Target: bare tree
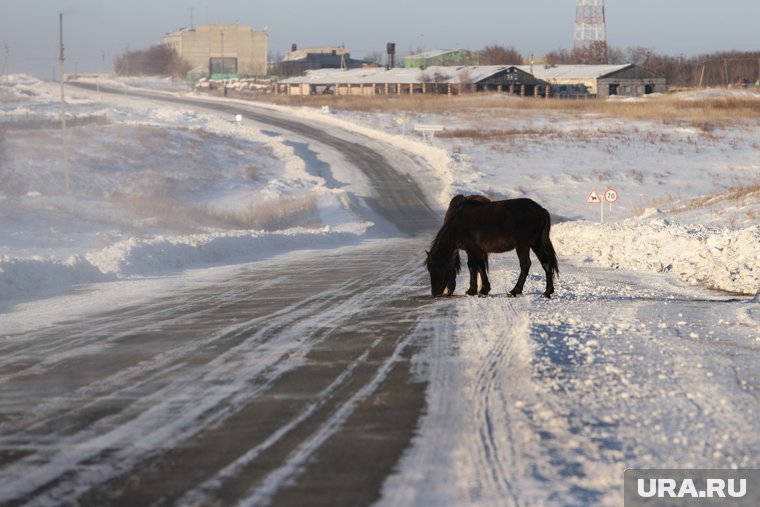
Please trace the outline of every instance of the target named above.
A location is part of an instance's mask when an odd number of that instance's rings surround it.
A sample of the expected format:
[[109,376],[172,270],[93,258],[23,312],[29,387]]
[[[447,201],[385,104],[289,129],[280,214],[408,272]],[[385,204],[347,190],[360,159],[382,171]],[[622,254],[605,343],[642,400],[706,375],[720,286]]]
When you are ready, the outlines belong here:
[[363,60],[373,64],[382,65],[384,60],[387,57],[382,52],[378,51],[375,51],[368,53],[364,56]]
[[521,54],[513,47],[506,47],[496,44],[492,44],[485,47],[479,51],[479,63],[482,65],[518,65],[522,63],[523,59]]
[[114,65],[114,71],[120,75],[162,75],[184,77],[190,69],[190,65],[184,60],[179,55],[174,49],[167,45],[159,44],[144,50],[130,51],[126,52],[115,60]]

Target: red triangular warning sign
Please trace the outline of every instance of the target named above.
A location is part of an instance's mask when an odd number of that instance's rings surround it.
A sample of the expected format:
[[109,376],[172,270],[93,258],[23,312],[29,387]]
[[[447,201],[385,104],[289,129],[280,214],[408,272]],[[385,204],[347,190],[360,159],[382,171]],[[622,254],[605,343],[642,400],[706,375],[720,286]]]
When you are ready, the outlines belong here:
[[603,201],[594,187],[589,195],[586,200],[586,203],[591,204],[599,204]]

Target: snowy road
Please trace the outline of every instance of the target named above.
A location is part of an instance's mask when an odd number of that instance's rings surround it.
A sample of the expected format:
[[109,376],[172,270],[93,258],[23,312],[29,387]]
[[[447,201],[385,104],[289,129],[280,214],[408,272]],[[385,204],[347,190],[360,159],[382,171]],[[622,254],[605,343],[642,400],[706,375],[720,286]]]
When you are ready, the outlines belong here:
[[[274,261],[223,269],[216,282],[171,288],[159,284],[156,297],[128,304],[118,301],[119,284],[106,284],[108,296],[98,293],[82,297],[117,299],[116,309],[6,337],[0,344],[0,380],[3,392],[0,420],[0,504],[55,505],[62,501],[83,505],[220,504],[367,504],[379,497],[380,486],[409,443],[424,405],[424,384],[411,373],[408,362],[422,340],[417,328],[433,302],[422,296],[421,240],[401,238],[332,250],[285,255]],[[334,149],[371,182],[375,197],[366,201],[366,212],[406,234],[428,230],[438,221],[412,180],[397,172],[383,156],[358,142],[335,137],[303,124],[256,114],[256,121],[269,123]]]
[[0,504],[56,505],[63,499],[85,505],[209,504],[215,499],[227,505],[243,498],[254,504],[270,498],[280,505],[302,505],[314,493],[319,504],[367,503],[376,498],[380,485],[407,446],[424,403],[424,385],[410,377],[409,358],[419,345],[418,323],[432,303],[419,297],[419,265],[416,241],[400,240],[386,244],[291,256],[277,262],[224,270],[218,284],[189,285],[145,303],[8,339],[3,342],[0,365],[2,388]]
[[[268,122],[277,133],[292,131],[307,152],[318,143],[345,159],[373,187],[373,196],[356,203],[358,211],[370,214],[382,237],[359,245],[282,254],[265,261],[89,286],[74,293],[19,306],[10,317],[24,324],[0,340],[0,505],[279,505],[486,506],[621,506],[624,468],[760,468],[759,388],[760,316],[757,298],[735,297],[687,285],[669,276],[600,268],[560,255],[561,275],[554,300],[541,299],[542,276],[530,274],[524,298],[505,298],[518,273],[513,253],[491,258],[492,297],[430,300],[421,255],[437,220],[409,175],[416,160],[357,135],[256,110],[245,112],[247,121]],[[52,305],[57,316],[76,309],[69,320],[53,323],[43,317]],[[229,116],[241,107],[207,104]]]

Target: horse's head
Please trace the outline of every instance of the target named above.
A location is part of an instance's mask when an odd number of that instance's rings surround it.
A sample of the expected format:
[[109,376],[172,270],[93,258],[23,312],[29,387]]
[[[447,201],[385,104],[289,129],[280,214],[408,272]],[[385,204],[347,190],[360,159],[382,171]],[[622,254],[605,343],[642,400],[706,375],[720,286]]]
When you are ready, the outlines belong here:
[[456,277],[460,267],[458,251],[455,251],[453,255],[442,258],[437,258],[431,255],[430,252],[426,252],[427,256],[425,264],[430,275],[431,285],[431,293],[433,297],[449,296],[453,295],[456,285]]

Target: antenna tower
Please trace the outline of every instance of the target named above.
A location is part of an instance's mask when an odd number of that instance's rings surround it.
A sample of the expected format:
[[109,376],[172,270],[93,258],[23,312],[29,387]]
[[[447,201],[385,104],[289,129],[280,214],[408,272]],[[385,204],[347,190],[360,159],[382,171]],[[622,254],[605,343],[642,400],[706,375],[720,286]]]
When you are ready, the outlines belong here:
[[576,0],[576,16],[574,40],[574,52],[583,58],[584,63],[606,64],[608,60],[606,36],[605,4],[604,0]]

